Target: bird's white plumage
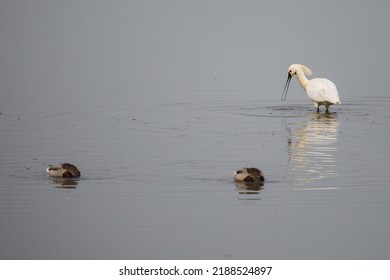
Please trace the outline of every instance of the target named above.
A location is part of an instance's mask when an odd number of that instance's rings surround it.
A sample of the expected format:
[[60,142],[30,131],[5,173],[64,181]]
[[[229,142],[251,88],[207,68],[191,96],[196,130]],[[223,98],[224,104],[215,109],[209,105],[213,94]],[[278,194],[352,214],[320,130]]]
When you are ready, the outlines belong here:
[[312,74],[312,73],[311,69],[306,66],[299,64],[294,64],[289,67],[294,66],[294,68],[300,68],[304,73],[305,74],[309,76],[313,75]]
[[306,91],[310,99],[311,99],[315,102],[319,103],[320,102],[328,102],[332,104],[341,104],[338,92],[336,87],[334,83],[331,81],[327,79],[321,78],[316,78],[309,81],[306,87]]
[[[335,104],[341,104],[341,103],[336,85],[331,81],[327,79],[321,78],[316,78],[309,81],[305,75],[311,75],[311,70],[307,67],[303,65],[299,64],[294,64],[289,67],[288,71],[289,75],[285,86],[284,93],[284,99],[286,97],[290,79],[295,75],[296,75],[299,82],[310,98],[314,103],[318,111],[320,105],[324,105],[326,107],[326,111],[328,111],[329,106]],[[283,95],[282,98],[283,101]]]

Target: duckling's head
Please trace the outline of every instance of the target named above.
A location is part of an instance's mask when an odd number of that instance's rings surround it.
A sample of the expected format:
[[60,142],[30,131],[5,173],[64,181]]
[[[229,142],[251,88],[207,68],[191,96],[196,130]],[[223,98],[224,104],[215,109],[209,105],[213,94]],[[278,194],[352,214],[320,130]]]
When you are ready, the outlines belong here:
[[80,172],[76,166],[72,164],[66,163],[60,163],[62,164],[58,164],[50,166],[46,169],[46,173],[47,172],[49,176],[55,177],[70,178],[77,178],[81,176]]

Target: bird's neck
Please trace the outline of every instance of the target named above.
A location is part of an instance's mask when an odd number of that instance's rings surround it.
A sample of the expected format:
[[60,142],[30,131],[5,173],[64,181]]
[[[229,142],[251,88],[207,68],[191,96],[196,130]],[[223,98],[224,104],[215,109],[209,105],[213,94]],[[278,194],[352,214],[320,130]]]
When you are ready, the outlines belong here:
[[305,91],[306,89],[306,87],[309,81],[306,77],[303,71],[301,70],[299,71],[297,71],[297,78],[300,84]]

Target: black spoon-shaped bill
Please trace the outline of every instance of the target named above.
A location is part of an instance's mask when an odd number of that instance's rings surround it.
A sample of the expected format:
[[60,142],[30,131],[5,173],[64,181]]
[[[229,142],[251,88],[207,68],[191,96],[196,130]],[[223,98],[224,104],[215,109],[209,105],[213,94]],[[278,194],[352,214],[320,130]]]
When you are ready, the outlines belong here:
[[289,71],[288,75],[287,80],[285,84],[281,99],[283,101],[287,100],[286,99],[287,94],[289,86],[292,76]]

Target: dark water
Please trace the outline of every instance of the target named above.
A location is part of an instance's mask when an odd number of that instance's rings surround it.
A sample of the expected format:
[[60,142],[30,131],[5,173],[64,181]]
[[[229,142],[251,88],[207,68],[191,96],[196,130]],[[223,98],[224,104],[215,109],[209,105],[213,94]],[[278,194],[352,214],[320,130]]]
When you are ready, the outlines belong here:
[[[98,2],[97,3],[21,1],[0,3],[0,259],[390,259],[390,190],[389,183],[390,97],[387,85],[387,66],[390,61],[387,2],[366,3],[357,1],[327,3],[308,1],[289,2],[183,1]],[[294,79],[286,103],[280,100],[288,66],[293,63],[302,63],[312,68],[315,77],[326,76],[338,85],[342,105],[331,107],[331,113],[318,113]],[[249,189],[234,185],[232,178],[234,170],[244,166],[262,168],[267,180],[261,188]],[[72,162],[80,168],[83,177],[73,182],[56,181],[46,176],[45,166],[58,162]]]

